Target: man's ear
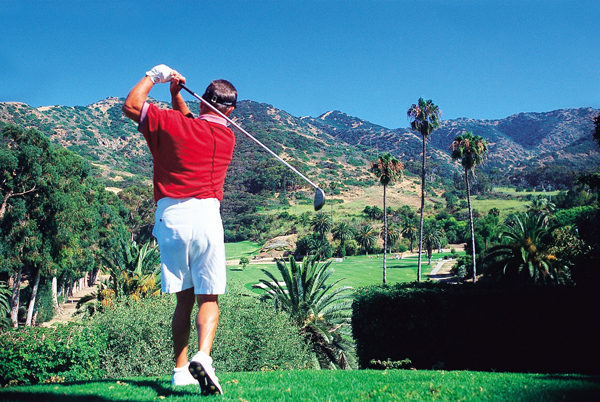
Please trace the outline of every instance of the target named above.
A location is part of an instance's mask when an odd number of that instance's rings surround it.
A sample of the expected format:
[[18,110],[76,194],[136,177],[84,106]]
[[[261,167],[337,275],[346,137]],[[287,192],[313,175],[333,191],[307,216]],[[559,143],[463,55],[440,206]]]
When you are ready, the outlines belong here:
[[232,106],[228,107],[228,108],[224,114],[225,114],[225,116],[229,117],[229,116],[233,111],[236,108],[233,106]]

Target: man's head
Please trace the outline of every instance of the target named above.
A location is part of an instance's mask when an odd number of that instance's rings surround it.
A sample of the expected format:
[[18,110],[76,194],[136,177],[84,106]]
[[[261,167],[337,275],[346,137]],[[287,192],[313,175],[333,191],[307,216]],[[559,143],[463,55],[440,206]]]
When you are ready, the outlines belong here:
[[202,98],[208,102],[222,113],[228,115],[235,108],[237,99],[237,91],[233,85],[227,80],[220,79],[212,81],[206,90]]

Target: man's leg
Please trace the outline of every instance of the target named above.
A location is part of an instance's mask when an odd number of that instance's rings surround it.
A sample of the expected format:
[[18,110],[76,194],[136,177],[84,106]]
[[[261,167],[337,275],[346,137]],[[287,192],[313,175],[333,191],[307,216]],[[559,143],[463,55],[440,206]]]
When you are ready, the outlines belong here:
[[218,295],[196,295],[199,308],[196,319],[196,323],[198,335],[198,350],[203,352],[208,356],[210,356],[212,346],[218,323],[219,318]]
[[190,288],[180,292],[176,293],[177,297],[177,304],[172,321],[172,334],[173,338],[176,367],[177,368],[186,366],[188,362],[187,354],[189,337],[191,328],[191,323],[190,319],[195,300],[194,289]]
[[196,323],[198,335],[198,345],[199,351],[192,359],[190,363],[189,370],[191,374],[199,383],[203,395],[222,394],[223,392],[219,384],[218,379],[214,372],[210,355],[214,338],[216,332],[219,316],[218,299],[218,295],[196,295],[199,308],[198,314],[196,318]]

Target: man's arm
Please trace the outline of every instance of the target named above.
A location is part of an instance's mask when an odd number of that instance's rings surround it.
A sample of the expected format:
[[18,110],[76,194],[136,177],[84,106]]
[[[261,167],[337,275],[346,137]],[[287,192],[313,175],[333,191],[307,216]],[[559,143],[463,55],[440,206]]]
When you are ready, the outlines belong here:
[[150,91],[153,87],[154,83],[149,76],[144,76],[130,92],[122,108],[125,115],[134,121],[139,124],[141,112],[144,104]]
[[141,112],[148,95],[154,84],[155,83],[163,83],[172,81],[175,75],[177,75],[177,82],[182,79],[184,83],[186,79],[169,67],[163,64],[156,66],[146,73],[146,75],[130,92],[122,108],[125,115],[139,124]]
[[175,71],[173,71],[173,78],[171,81],[170,89],[172,100],[172,106],[173,110],[180,111],[184,116],[192,118],[194,117],[184,100],[180,93],[181,89],[180,82],[185,84],[185,78]]

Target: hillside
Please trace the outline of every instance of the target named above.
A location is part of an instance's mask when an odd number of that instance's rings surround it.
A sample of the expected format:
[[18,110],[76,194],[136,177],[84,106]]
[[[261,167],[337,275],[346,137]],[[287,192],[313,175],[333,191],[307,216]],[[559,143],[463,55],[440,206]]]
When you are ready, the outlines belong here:
[[[298,118],[267,104],[246,100],[240,102],[231,117],[266,145],[324,188],[331,182],[336,182],[343,198],[345,190],[370,187],[376,183],[367,170],[369,161],[374,160],[379,152],[390,152],[404,162],[409,172],[418,173],[422,146],[422,138],[407,128],[389,129],[337,111],[328,112],[318,117]],[[449,146],[454,137],[466,130],[485,137],[489,143],[488,157],[483,168],[484,172],[496,168],[505,177],[544,166],[560,166],[577,172],[600,164],[600,154],[591,136],[592,120],[600,111],[590,108],[557,110],[545,113],[522,113],[499,120],[477,120],[464,118],[446,121],[430,136],[428,150],[429,164],[434,174],[449,179],[459,166],[449,158]],[[111,187],[123,188],[138,183],[151,183],[152,159],[136,126],[121,113],[122,98],[109,98],[87,106],[54,106],[34,108],[21,103],[0,103],[0,121],[35,127],[47,134],[53,142],[78,153],[92,162],[96,168],[95,174]],[[279,202],[267,200],[275,194],[305,185],[263,150],[242,135],[236,133],[237,145],[226,183],[225,209],[235,213],[256,209],[257,205],[248,206],[250,195],[263,194],[258,207],[267,208]],[[200,102],[189,102],[190,109],[197,115]],[[169,107],[165,103],[153,101],[163,107]]]

